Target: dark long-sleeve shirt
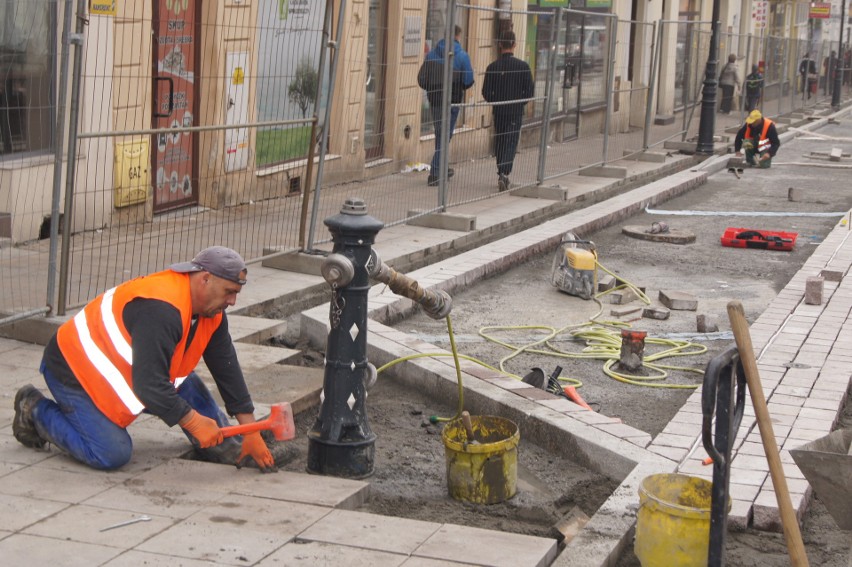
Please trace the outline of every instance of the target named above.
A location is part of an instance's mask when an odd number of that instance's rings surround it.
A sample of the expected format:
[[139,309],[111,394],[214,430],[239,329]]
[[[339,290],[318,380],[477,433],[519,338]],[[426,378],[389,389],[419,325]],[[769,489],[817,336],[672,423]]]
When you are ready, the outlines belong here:
[[[485,100],[493,103],[528,99],[533,97],[534,91],[534,85],[529,65],[525,62],[517,58],[511,53],[504,53],[487,67],[482,89],[482,95]],[[523,113],[525,102],[497,105],[493,106],[493,113],[503,115],[519,115]]]
[[[781,145],[774,122],[769,125],[766,136],[771,145],[770,144],[769,154],[774,157]],[[736,152],[740,151],[748,128],[749,126],[744,124],[737,133],[735,139],[734,148]],[[755,142],[754,146],[757,148],[761,132],[761,130],[751,128],[751,135]]]
[[[172,355],[182,335],[182,324],[178,310],[166,302],[153,299],[137,298],[127,304],[122,315],[124,323],[131,336],[132,354],[132,386],[135,395],[150,413],[159,417],[169,426],[175,425],[192,408],[177,393],[169,378],[169,371]],[[211,373],[224,402],[227,414],[253,413],[254,409],[235,351],[228,329],[227,316],[223,313],[222,322],[213,334],[203,354],[203,358]],[[44,364],[63,384],[82,388],[64,358],[54,335],[44,351]],[[193,339],[194,328],[188,337],[187,348]]]

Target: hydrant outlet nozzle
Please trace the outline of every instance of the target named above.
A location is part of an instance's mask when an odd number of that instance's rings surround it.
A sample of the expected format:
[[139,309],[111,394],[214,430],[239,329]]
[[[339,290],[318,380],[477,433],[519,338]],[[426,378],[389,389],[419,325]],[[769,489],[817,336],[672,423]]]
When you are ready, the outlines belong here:
[[326,258],[321,267],[321,272],[324,279],[331,285],[335,285],[339,287],[347,286],[354,278],[355,270],[353,263],[348,257],[338,253],[332,253]]
[[387,285],[395,294],[400,295],[418,303],[424,310],[428,316],[436,320],[444,318],[452,311],[452,298],[446,291],[426,289],[422,288],[417,281],[396,271],[379,260],[369,272],[371,278]]

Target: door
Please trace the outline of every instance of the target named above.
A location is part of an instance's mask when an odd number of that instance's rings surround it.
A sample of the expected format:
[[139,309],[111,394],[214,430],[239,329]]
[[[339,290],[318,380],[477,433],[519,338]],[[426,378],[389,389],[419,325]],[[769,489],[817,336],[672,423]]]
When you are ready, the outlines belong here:
[[380,0],[370,0],[366,80],[365,85],[365,128],[364,141],[365,159],[368,161],[380,158],[383,154],[384,105],[385,95],[384,90],[386,62],[385,38],[386,39],[387,3]]
[[[194,126],[198,123],[196,115],[196,71],[198,67],[198,57],[197,48],[199,44],[196,0],[156,0],[154,7],[153,32],[153,80],[154,104],[152,122],[153,128],[174,128]],[[197,203],[196,137],[189,133],[175,132],[171,134],[156,135],[153,141],[152,164],[155,173],[153,207],[155,213]]]
[[583,44],[584,32],[583,28],[584,16],[573,12],[568,12],[564,14],[565,20],[565,49],[564,60],[558,76],[561,80],[562,94],[562,104],[564,115],[564,121],[563,140],[569,140],[578,138],[579,130],[580,93],[584,64]]

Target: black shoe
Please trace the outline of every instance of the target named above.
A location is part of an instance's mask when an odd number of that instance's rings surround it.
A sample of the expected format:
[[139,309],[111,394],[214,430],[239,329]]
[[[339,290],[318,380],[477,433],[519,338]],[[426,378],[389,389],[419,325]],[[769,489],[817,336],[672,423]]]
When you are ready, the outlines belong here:
[[501,192],[507,191],[510,187],[509,179],[506,175],[500,174],[498,178],[498,191]]
[[427,180],[427,185],[431,187],[437,186],[439,185],[439,181],[438,177],[430,175]]
[[447,179],[448,177],[448,179],[453,177],[455,173],[454,169],[450,168],[448,168]]
[[32,448],[42,448],[46,445],[46,441],[41,437],[36,429],[33,417],[33,410],[36,404],[45,397],[31,384],[20,388],[16,394],[14,401],[14,406],[15,414],[12,426],[14,436],[22,445]]

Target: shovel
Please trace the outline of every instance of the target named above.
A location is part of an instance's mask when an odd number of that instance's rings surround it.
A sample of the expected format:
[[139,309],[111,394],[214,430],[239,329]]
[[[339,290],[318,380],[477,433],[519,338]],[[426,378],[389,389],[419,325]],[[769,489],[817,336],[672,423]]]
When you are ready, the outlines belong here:
[[295,426],[291,407],[289,403],[285,402],[278,404],[272,405],[270,409],[270,415],[266,419],[250,423],[232,426],[221,427],[221,431],[225,437],[265,430],[270,430],[277,441],[284,441],[293,439],[295,436]]

